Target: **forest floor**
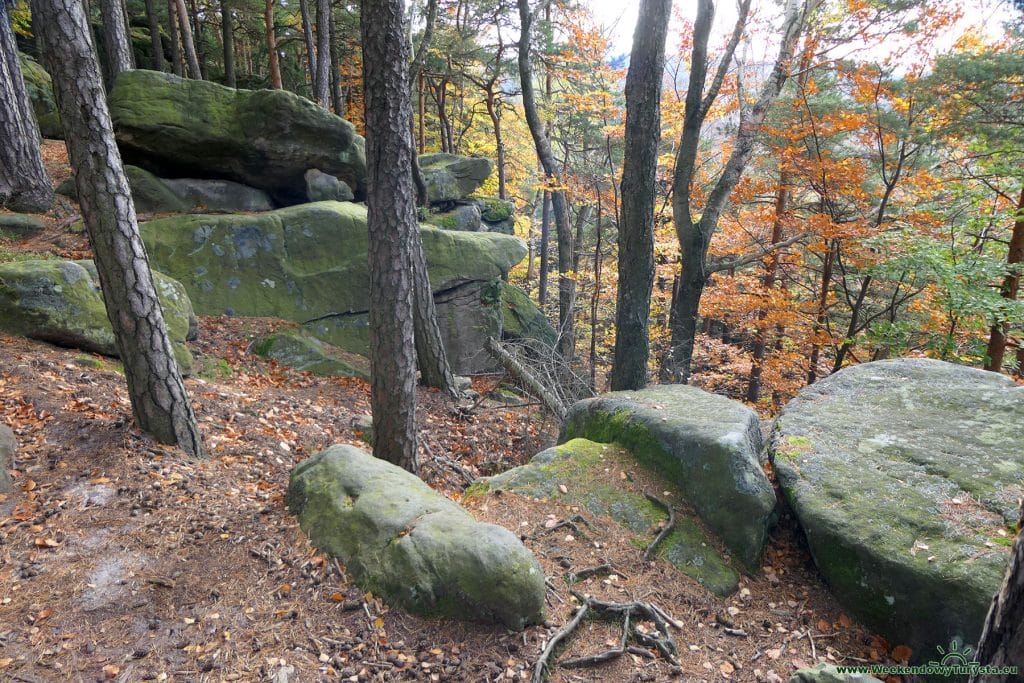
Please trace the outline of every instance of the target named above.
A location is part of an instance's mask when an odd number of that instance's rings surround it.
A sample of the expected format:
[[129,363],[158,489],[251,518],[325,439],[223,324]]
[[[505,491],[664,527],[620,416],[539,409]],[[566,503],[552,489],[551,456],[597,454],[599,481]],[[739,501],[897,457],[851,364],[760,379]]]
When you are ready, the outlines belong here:
[[[193,350],[199,371],[186,381],[210,454],[205,460],[189,460],[176,450],[157,445],[135,429],[118,361],[0,334],[0,420],[13,428],[20,444],[15,463],[15,493],[0,496],[0,681],[270,681],[528,681],[544,645],[573,616],[573,600],[564,577],[585,568],[608,563],[614,571],[576,583],[573,589],[604,600],[654,602],[676,620],[670,631],[679,649],[679,668],[643,648],[598,667],[552,669],[551,681],[785,681],[796,668],[819,662],[890,661],[890,645],[866,632],[839,609],[816,570],[794,521],[786,514],[772,534],[763,573],[743,579],[740,593],[720,600],[660,560],[648,562],[614,522],[590,517],[587,537],[548,529],[580,512],[565,505],[508,494],[477,499],[469,508],[476,518],[512,528],[537,556],[549,579],[547,622],[516,634],[495,626],[414,618],[359,590],[340,564],[312,547],[283,503],[289,474],[297,462],[336,442],[364,446],[357,421],[369,411],[369,386],[360,380],[319,378],[275,365],[246,352],[252,338],[284,323],[268,319],[203,317]],[[558,428],[532,405],[512,407],[490,402],[451,404],[434,391],[420,390],[418,416],[422,477],[439,491],[457,499],[470,478],[520,465],[553,442]],[[36,252],[79,258],[89,256],[85,237],[66,232],[77,208],[67,203],[48,216],[48,231],[28,242],[0,242],[0,249],[17,254]],[[585,620],[558,660],[596,653],[618,644],[619,624]],[[56,181],[67,175],[62,150],[47,142],[47,158]],[[500,377],[478,377],[473,386],[482,396],[499,384]]]

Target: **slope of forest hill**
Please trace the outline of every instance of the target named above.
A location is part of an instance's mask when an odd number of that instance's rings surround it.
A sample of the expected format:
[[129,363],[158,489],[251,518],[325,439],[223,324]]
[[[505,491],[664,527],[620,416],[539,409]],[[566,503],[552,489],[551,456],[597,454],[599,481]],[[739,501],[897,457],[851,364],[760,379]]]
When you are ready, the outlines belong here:
[[[475,517],[516,531],[538,558],[549,580],[546,623],[519,633],[451,621],[430,621],[404,614],[354,586],[341,564],[314,550],[283,503],[293,464],[334,443],[362,444],[359,421],[369,410],[369,388],[363,380],[318,378],[255,357],[245,350],[252,339],[283,324],[271,319],[202,317],[198,340],[190,344],[200,370],[186,382],[212,457],[192,462],[135,431],[118,361],[6,335],[1,336],[0,415],[16,432],[15,491],[0,498],[0,679],[23,681],[90,680],[255,681],[528,680],[545,643],[570,619],[574,603],[564,579],[569,572],[608,563],[613,572],[584,580],[575,589],[609,601],[643,600],[661,605],[676,621],[671,632],[681,652],[679,669],[644,649],[594,669],[554,669],[553,681],[605,680],[778,681],[813,662],[889,661],[893,645],[868,633],[838,608],[818,574],[789,514],[772,533],[763,574],[742,579],[739,593],[718,599],[661,561],[647,562],[620,527],[571,507],[509,494],[476,499],[469,508]],[[553,442],[556,428],[532,406],[510,407],[485,401],[456,408],[433,391],[419,391],[422,475],[434,488],[456,499],[472,478],[518,466]],[[85,259],[91,255],[85,236],[68,230],[78,217],[75,204],[62,200],[45,218],[47,230],[30,240],[0,242],[5,261],[38,253]],[[594,620],[578,631],[560,659],[603,651],[619,637],[619,624]],[[55,182],[68,175],[60,143],[45,143],[44,151]],[[484,396],[504,379],[487,375],[474,380],[474,389]],[[578,516],[586,520],[586,538],[556,524]]]

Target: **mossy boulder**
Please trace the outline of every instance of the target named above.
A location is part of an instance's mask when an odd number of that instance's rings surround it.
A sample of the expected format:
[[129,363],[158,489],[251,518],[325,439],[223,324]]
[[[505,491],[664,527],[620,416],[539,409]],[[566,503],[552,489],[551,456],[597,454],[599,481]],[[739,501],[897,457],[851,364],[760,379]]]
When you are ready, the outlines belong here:
[[[197,312],[212,315],[272,316],[299,322],[315,336],[346,351],[368,355],[368,234],[365,207],[355,203],[317,202],[255,215],[175,216],[146,223],[140,228],[154,266],[180,280],[189,292]],[[468,340],[493,327],[501,331],[481,302],[480,288],[502,276],[526,254],[525,244],[513,237],[483,233],[463,233],[422,226],[421,235],[443,335],[451,353],[454,371],[464,374],[472,371],[456,359],[483,357],[482,342]]]
[[18,239],[26,239],[37,235],[45,229],[45,222],[37,216],[27,214],[13,213],[0,213],[0,237],[6,237]]
[[704,523],[748,570],[758,570],[769,531],[776,517],[776,497],[760,463],[761,438],[758,416],[740,403],[686,385],[658,385],[639,391],[614,392],[578,402],[570,410],[563,425],[559,442],[581,437],[603,443],[617,443],[628,449],[640,461],[676,485]]
[[380,595],[391,603],[418,615],[500,623],[517,630],[542,621],[545,595],[544,574],[536,560],[513,533],[496,525],[477,522],[463,507],[437,493],[411,473],[348,445],[336,445],[298,464],[291,476],[286,502],[316,547],[342,560],[362,588]]
[[514,234],[514,204],[510,201],[493,198],[483,198],[475,200],[477,205],[480,209],[483,229],[490,232],[497,232],[505,234]]
[[40,130],[42,137],[52,139],[63,139],[63,133],[54,97],[51,78],[47,71],[32,57],[19,51],[18,55],[23,78]]
[[315,337],[298,330],[288,330],[271,333],[251,343],[250,351],[259,356],[277,361],[285,365],[320,376],[331,376],[354,377],[369,379],[369,363],[366,358],[328,346]]
[[464,199],[481,187],[493,171],[494,165],[491,160],[481,157],[466,157],[449,154],[439,153],[422,155],[418,159],[424,181],[427,187],[428,201],[433,204],[458,201]]
[[14,457],[17,447],[17,442],[16,437],[12,430],[4,424],[0,424],[0,493],[10,493],[13,489],[13,484],[10,474],[8,470],[14,467]]
[[[28,260],[0,264],[0,328],[6,332],[56,344],[116,357],[118,352],[102,298],[94,264],[90,261]],[[191,373],[192,357],[184,341],[194,336],[196,324],[189,298],[183,286],[167,276],[153,272],[155,283],[176,358],[183,373]]]
[[125,160],[164,177],[217,178],[236,181],[268,192],[280,205],[307,202],[305,176],[307,169],[317,168],[346,182],[359,195],[365,187],[366,169],[364,142],[350,123],[287,90],[236,90],[208,81],[184,79],[165,73],[137,70],[119,74],[108,97],[117,140]]
[[882,683],[876,678],[866,674],[856,673],[858,674],[841,672],[837,666],[829,664],[818,664],[813,667],[809,667],[798,670],[791,677],[788,683]]
[[452,210],[438,212],[427,212],[424,217],[424,222],[448,230],[477,232],[481,230],[481,217],[479,207],[475,204],[457,204]]
[[[615,444],[601,444],[583,439],[575,439],[539,453],[527,464],[476,482],[467,493],[468,499],[496,491],[506,491],[537,498],[546,498],[583,507],[594,515],[609,517],[636,535],[634,539],[639,547],[646,547],[654,538],[651,529],[668,520],[666,512],[646,498],[643,491],[629,480],[620,478],[619,473],[634,469],[637,463],[629,451]],[[657,554],[717,595],[726,597],[738,588],[739,575],[719,554],[699,523],[685,511],[677,515],[676,529],[658,546]],[[678,509],[682,500],[677,487],[654,472],[648,475],[658,496]]]
[[318,169],[308,169],[304,175],[306,186],[306,193],[308,200],[312,202],[323,201],[352,201],[356,198],[351,188],[348,184],[332,175],[323,172]]
[[856,365],[808,386],[779,414],[770,443],[770,453],[784,494],[804,530],[815,561],[840,603],[895,644],[906,644],[923,658],[936,655],[936,646],[977,641],[992,598],[1003,578],[1024,487],[1024,388],[999,374],[927,359],[897,359]]
[[534,339],[542,342],[549,346],[554,346],[557,340],[557,333],[545,315],[523,290],[502,281],[496,284],[500,290],[497,302],[501,309],[502,325],[502,339],[509,340]]

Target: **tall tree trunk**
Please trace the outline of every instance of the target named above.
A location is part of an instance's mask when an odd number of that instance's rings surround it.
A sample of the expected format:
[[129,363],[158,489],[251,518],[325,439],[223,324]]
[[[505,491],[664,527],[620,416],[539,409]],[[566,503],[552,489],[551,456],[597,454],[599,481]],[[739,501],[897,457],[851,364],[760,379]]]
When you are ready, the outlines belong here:
[[[573,256],[572,238],[567,199],[563,189],[555,189],[551,193],[558,243],[559,289],[559,337],[558,348],[563,357],[571,361],[574,355],[575,345],[574,316],[575,294],[575,282],[570,273]],[[557,188],[562,186],[552,149],[538,112],[533,82],[532,68],[530,62],[530,30],[533,19],[528,0],[517,0],[521,24],[521,32],[518,61],[524,111],[540,162],[549,181]]]
[[721,88],[744,29],[751,0],[741,0],[739,17],[711,83],[706,92],[708,53],[708,42],[714,14],[713,0],[699,0],[697,17],[694,24],[691,73],[687,90],[683,129],[677,153],[673,182],[673,217],[680,246],[682,266],[677,294],[672,303],[672,331],[671,348],[662,371],[663,380],[689,382],[700,299],[707,282],[706,263],[708,248],[729,198],[739,181],[753,152],[755,140],[771,106],[777,98],[788,77],[790,64],[806,17],[818,0],[787,0],[781,40],[775,63],[763,85],[756,101],[749,111],[741,110],[739,126],[730,156],[707,198],[698,220],[694,220],[691,202],[691,184],[695,174],[702,125]]
[[316,76],[314,92],[316,102],[323,108],[329,110],[331,104],[330,100],[331,76],[332,63],[330,57],[330,23],[331,7],[330,0],[317,0],[317,49]]
[[646,385],[649,350],[648,328],[654,272],[654,212],[658,145],[660,141],[660,108],[666,39],[672,4],[671,0],[641,0],[625,88],[626,115],[624,147],[625,151],[621,186],[622,204],[622,221],[619,226],[618,285],[616,316],[616,338],[610,382],[612,390],[641,389]]
[[414,315],[416,357],[422,385],[440,389],[451,398],[457,399],[459,394],[454,375],[451,369],[437,320],[436,311],[420,234],[418,226],[413,232],[411,248],[413,261]]
[[599,186],[594,188],[597,201],[596,230],[596,236],[592,267],[594,279],[594,287],[591,300],[590,321],[590,389],[597,390],[597,334],[598,324],[597,319],[599,308],[602,285],[601,280],[602,272],[602,222],[603,218],[601,190]]
[[264,14],[266,37],[266,42],[268,54],[268,64],[270,76],[270,85],[272,89],[283,89],[283,85],[278,52],[277,46],[274,11],[275,4],[275,0],[266,0]]
[[331,89],[332,101],[335,114],[340,117],[345,117],[345,109],[344,98],[342,93],[341,82],[339,67],[340,60],[337,53],[337,44],[336,29],[334,13],[330,11],[329,18],[329,30],[331,69]]
[[[1018,531],[1002,586],[994,598],[985,622],[974,660],[990,667],[1024,667],[1024,534]],[[1020,673],[1013,675],[977,674],[971,677],[971,683],[1006,683],[1020,679]],[[1017,528],[1024,526],[1024,517]]]
[[828,313],[828,301],[836,253],[838,246],[834,241],[825,241],[826,252],[824,256],[816,313],[811,335],[811,348],[808,360],[807,385],[813,384],[816,380],[820,355],[820,346],[819,335],[824,331]]
[[495,139],[497,160],[496,161],[498,176],[498,197],[503,200],[507,200],[507,185],[506,152],[503,136],[500,112],[492,86],[486,94],[486,107],[491,121]]
[[152,57],[154,70],[159,71],[164,71],[164,57],[159,23],[153,0],[145,0],[145,7],[151,40]]
[[140,427],[161,442],[175,444],[190,455],[202,455],[202,446],[197,424],[171,347],[144,246],[139,234],[132,198],[115,141],[105,95],[82,4],[77,0],[33,0],[31,7],[47,68],[53,79],[53,85],[76,182],[82,214],[89,234],[106,308],[123,364],[134,414]]
[[375,433],[374,456],[416,472],[415,391],[414,293],[412,244],[417,227],[415,217],[415,196],[411,174],[400,170],[410,168],[412,153],[409,134],[411,115],[407,77],[408,64],[403,0],[365,0],[361,17],[368,181],[367,196],[369,234],[371,399]]
[[[768,345],[768,333],[767,326],[768,310],[776,280],[779,258],[777,251],[768,255],[761,284],[766,303],[758,309],[752,355],[752,363],[745,400],[751,403],[758,403],[762,382],[764,362]],[[789,173],[785,170],[780,170],[775,206],[775,214],[772,227],[771,244],[779,243],[783,240],[784,216],[788,209],[789,187]]]
[[171,45],[172,63],[172,70],[175,75],[180,76],[185,76],[185,70],[179,36],[176,0],[167,0],[168,16],[168,20],[167,27]]
[[132,54],[121,0],[101,0],[100,5],[103,28],[107,71],[111,83],[122,71],[132,70]]
[[189,19],[189,14],[184,0],[175,0],[175,5],[184,55],[187,61],[191,77],[196,80],[202,80],[202,72],[195,47],[191,25]]
[[306,62],[310,80],[310,91],[314,95],[313,99],[316,100],[318,71],[317,67],[318,61],[318,57],[314,41],[312,26],[313,26],[309,9],[309,0],[299,0],[300,13],[307,58]]
[[16,44],[5,0],[0,0],[0,137],[3,141],[0,145],[0,205],[15,211],[45,212],[53,205],[54,194],[41,157],[41,139],[21,70]]
[[540,241],[539,289],[538,296],[538,305],[542,310],[547,307],[548,295],[548,277],[550,270],[550,243],[551,199],[549,190],[543,190]]
[[[1007,264],[1011,269],[1004,278],[1001,288],[1001,296],[1008,300],[1016,300],[1020,286],[1021,275],[1018,269],[1024,261],[1024,187],[1022,187],[1021,194],[1018,202],[1017,211],[1008,249]],[[1005,352],[1009,325],[1004,321],[997,321],[991,326],[989,343],[987,348],[985,369],[996,372],[1001,372]]]
[[207,76],[207,65],[206,44],[202,37],[203,31],[203,24],[196,0],[189,0],[189,5],[191,21],[191,28],[193,36],[193,44],[196,52],[198,69],[199,74],[198,79],[206,80]]
[[225,85],[232,88],[236,88],[234,31],[234,19],[228,4],[228,0],[221,0],[220,6],[222,25],[222,36],[223,52]]

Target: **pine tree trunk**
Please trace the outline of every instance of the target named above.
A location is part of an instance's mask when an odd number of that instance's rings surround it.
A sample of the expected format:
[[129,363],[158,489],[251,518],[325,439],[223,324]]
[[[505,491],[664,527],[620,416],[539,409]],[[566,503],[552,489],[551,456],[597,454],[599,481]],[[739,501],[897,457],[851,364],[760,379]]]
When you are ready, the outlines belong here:
[[341,80],[339,70],[339,60],[337,52],[337,46],[336,27],[334,13],[330,11],[329,16],[329,32],[331,68],[331,96],[334,113],[340,117],[345,117],[345,107],[341,84]]
[[436,310],[419,232],[418,228],[413,233],[412,255],[413,259],[413,269],[415,341],[418,365],[422,385],[440,389],[453,399],[457,399],[459,394],[437,321]]
[[277,46],[274,11],[275,0],[266,0],[264,14],[266,38],[266,43],[268,54],[268,65],[270,77],[270,85],[272,89],[283,89],[283,85],[278,53]]
[[314,100],[317,90],[317,80],[318,74],[317,70],[318,58],[312,30],[312,21],[309,9],[309,0],[299,0],[300,13],[302,24],[304,43],[306,48],[307,64],[307,68],[310,79],[310,90],[314,95]]
[[133,411],[140,428],[164,443],[176,444],[189,455],[202,455],[202,446],[197,424],[171,347],[144,246],[140,237],[131,195],[114,138],[99,69],[89,35],[87,20],[79,0],[33,0],[31,7],[47,68],[50,72],[76,182],[83,218],[89,233],[106,308],[123,364]]
[[145,0],[145,7],[151,40],[152,57],[154,70],[159,71],[164,71],[164,59],[162,43],[160,31],[160,27],[153,0]]
[[234,20],[229,6],[226,0],[221,0],[220,6],[222,26],[222,36],[225,85],[232,88],[236,87],[234,31]]
[[317,53],[315,89],[315,100],[323,108],[329,110],[331,104],[330,97],[332,63],[330,57],[330,21],[331,9],[330,0],[317,0]]
[[[996,372],[1001,372],[1007,343],[1008,322],[997,321],[990,329],[990,340],[987,348],[985,369]],[[1024,186],[1022,188],[1017,208],[1017,215],[1013,228],[1009,244],[1007,258],[1007,265],[1013,268],[1024,262]],[[1021,275],[1019,270],[1013,269],[1005,277],[1001,287],[1001,297],[1011,301],[1016,299],[1020,287]]]
[[174,74],[178,76],[185,76],[185,70],[181,48],[178,27],[177,9],[176,0],[167,0],[168,14],[168,20],[167,27],[171,45],[172,63],[172,69]]
[[15,40],[5,0],[0,0],[0,141],[0,204],[14,211],[45,212],[53,205],[54,194],[42,160],[40,149],[41,139],[22,74]]
[[610,378],[612,390],[639,389],[646,385],[649,350],[648,326],[654,274],[654,210],[658,144],[660,140],[660,107],[667,29],[671,12],[671,0],[641,0],[625,88],[626,114],[622,184],[622,221],[619,227],[618,286],[614,359]]
[[[1017,667],[1024,670],[1024,534],[1018,532],[1007,571],[1001,588],[995,596],[986,620],[974,660],[991,667]],[[1016,676],[1006,675],[976,675],[971,678],[971,683],[1008,683],[1021,678],[1019,672]],[[1024,525],[1023,518],[1017,527]]]
[[196,80],[202,80],[202,73],[198,57],[195,48],[192,30],[190,23],[188,11],[184,0],[175,0],[175,4],[184,55],[187,61],[191,77]]
[[546,308],[548,299],[548,277],[550,269],[549,259],[550,247],[550,227],[551,201],[550,192],[545,190],[543,194],[540,239],[540,254],[538,294],[538,305],[542,310]]
[[415,380],[416,358],[414,338],[414,266],[415,196],[411,174],[400,170],[410,168],[412,155],[410,130],[411,110],[407,80],[408,70],[407,42],[404,33],[403,0],[377,0],[364,3],[361,21],[365,102],[365,121],[368,176],[367,195],[369,233],[371,397],[375,434],[374,455],[412,471],[417,471],[415,421]]
[[695,227],[688,233],[688,240],[681,244],[683,254],[693,254],[692,258],[684,255],[671,303],[670,316],[671,348],[668,357],[662,365],[661,380],[667,383],[688,383],[691,375],[696,333],[699,319],[699,310],[700,300],[707,282],[703,269],[706,247],[701,244],[699,231]]
[[131,51],[121,0],[101,0],[100,6],[103,25],[107,72],[112,83],[116,76],[125,71],[132,69]]

